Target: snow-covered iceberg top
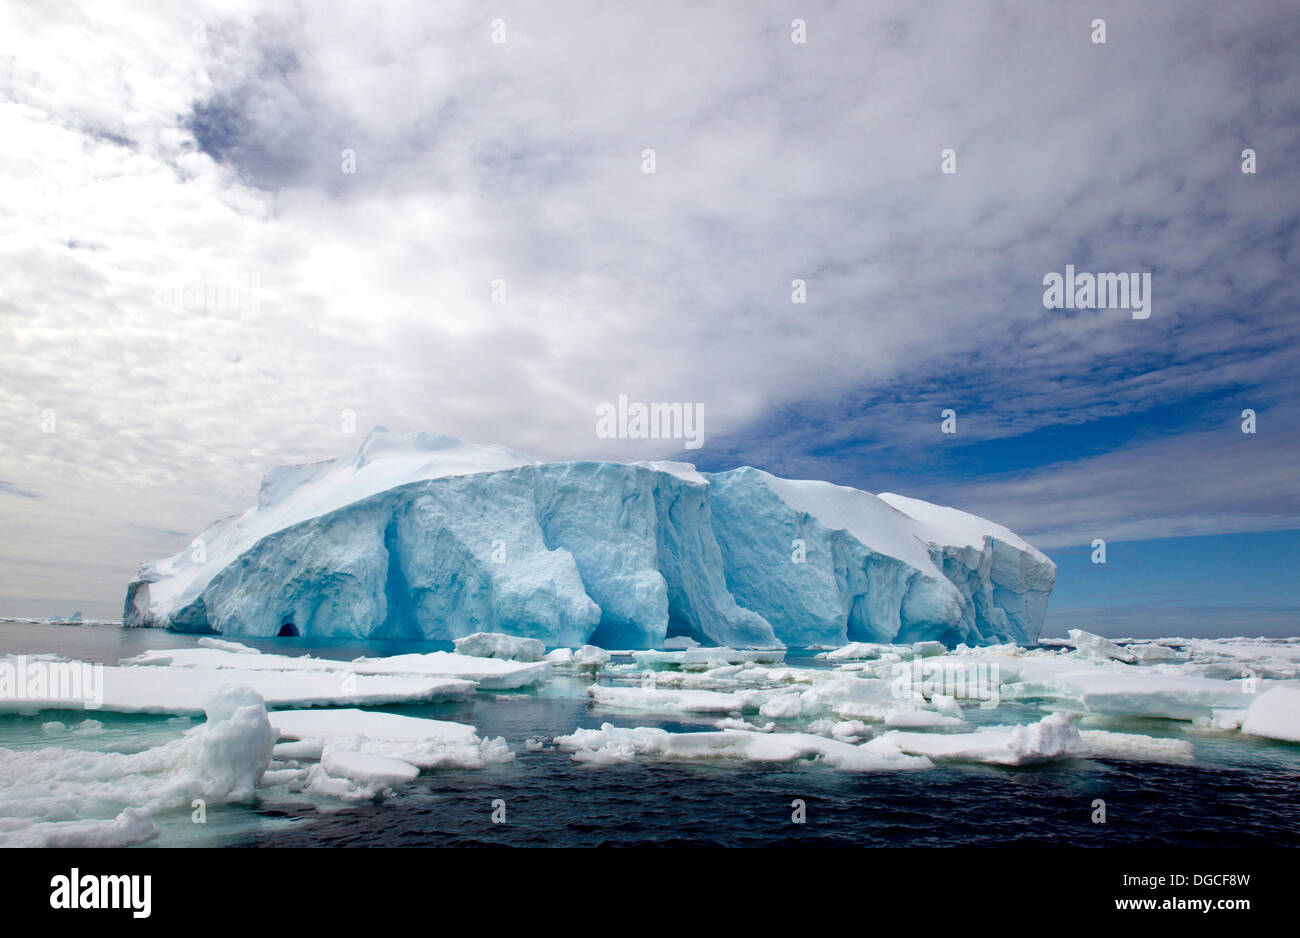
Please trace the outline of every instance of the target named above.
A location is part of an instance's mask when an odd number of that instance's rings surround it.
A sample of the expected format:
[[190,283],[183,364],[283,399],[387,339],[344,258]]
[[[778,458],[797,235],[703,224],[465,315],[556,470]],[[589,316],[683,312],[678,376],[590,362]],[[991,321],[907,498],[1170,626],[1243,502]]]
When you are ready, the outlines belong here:
[[1048,558],[1002,526],[967,513],[896,495],[877,495],[827,482],[783,479],[750,467],[705,474],[686,463],[538,462],[505,448],[376,428],[350,457],[268,472],[255,507],[214,524],[176,556],[144,565],[127,590],[124,623],[234,636],[312,635],[384,639],[454,640],[486,632],[535,639],[547,647],[662,648],[670,637],[741,648],[934,641],[946,644],[1033,643],[1041,629],[1057,568]]

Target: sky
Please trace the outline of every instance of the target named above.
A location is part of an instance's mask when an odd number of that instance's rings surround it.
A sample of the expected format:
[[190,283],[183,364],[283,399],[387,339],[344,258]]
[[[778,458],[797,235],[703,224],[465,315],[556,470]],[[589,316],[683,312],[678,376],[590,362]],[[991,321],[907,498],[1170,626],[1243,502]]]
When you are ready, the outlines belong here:
[[[1078,626],[1118,635],[1300,633],[1300,419],[1297,415],[1300,21],[1291,2],[1023,2],[369,3],[72,4],[15,1],[0,9],[0,615],[117,615],[137,564],[177,552],[211,521],[248,508],[267,469],[344,455],[375,425],[502,443],[539,459],[684,457],[711,471],[739,465],[929,499],[985,515],[1022,534],[1061,565],[1047,632]],[[595,408],[620,397],[701,405],[704,446],[598,436]],[[1046,309],[1042,278],[1066,270],[1152,274],[1150,318],[1121,309]],[[1091,563],[1093,540],[1107,541],[1107,564]]]

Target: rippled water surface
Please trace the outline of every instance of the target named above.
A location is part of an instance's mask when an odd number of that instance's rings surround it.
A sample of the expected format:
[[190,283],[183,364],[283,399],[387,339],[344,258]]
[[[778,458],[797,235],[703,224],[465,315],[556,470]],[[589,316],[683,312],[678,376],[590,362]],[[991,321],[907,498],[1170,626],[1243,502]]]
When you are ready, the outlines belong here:
[[[518,755],[513,765],[425,773],[393,800],[342,807],[321,801],[209,807],[207,824],[194,825],[185,811],[159,817],[160,845],[201,844],[276,846],[707,844],[738,846],[805,844],[836,846],[921,845],[1180,845],[1195,846],[1300,845],[1300,747],[1244,740],[1237,734],[1206,733],[1183,723],[1140,719],[1106,726],[1114,730],[1189,738],[1197,748],[1194,766],[1088,760],[1024,768],[952,766],[912,772],[846,773],[815,764],[765,766],[639,760],[634,765],[596,766],[574,763],[567,752],[526,749],[526,739],[571,733],[577,727],[652,725],[675,731],[712,728],[711,721],[682,722],[595,710],[585,695],[587,682],[572,677],[533,692],[482,692],[468,703],[379,708],[393,712],[473,723],[483,736],[504,736]],[[0,624],[0,654],[52,653],[110,664],[149,648],[192,646],[197,639],[150,630]],[[57,740],[59,745],[135,751],[175,738],[195,721],[165,717],[93,714],[105,727],[98,736]],[[435,643],[325,643],[297,639],[250,643],[267,651],[344,658],[449,648]],[[57,719],[74,725],[84,714],[48,712],[27,716],[0,716],[0,746],[20,749],[52,744],[41,724]],[[990,711],[968,710],[971,722],[1027,722],[1042,715],[1032,708],[1005,705]],[[1106,801],[1106,824],[1092,823],[1095,799]],[[796,798],[806,805],[807,824],[791,823]],[[494,801],[504,801],[505,823],[492,823]],[[791,663],[814,665],[806,656],[790,655]]]

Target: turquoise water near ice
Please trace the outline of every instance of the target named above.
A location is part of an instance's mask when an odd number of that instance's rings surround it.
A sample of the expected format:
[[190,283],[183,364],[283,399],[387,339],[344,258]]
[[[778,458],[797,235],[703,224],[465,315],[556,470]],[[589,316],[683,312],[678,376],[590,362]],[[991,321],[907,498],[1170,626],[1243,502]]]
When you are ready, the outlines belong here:
[[[255,805],[209,805],[205,825],[193,824],[188,810],[155,816],[163,833],[154,846],[711,844],[737,846],[790,845],[1077,845],[1300,846],[1300,747],[1205,731],[1180,722],[1144,719],[1107,722],[1106,729],[1188,739],[1197,747],[1195,765],[1085,760],[1030,767],[942,766],[919,772],[846,773],[815,764],[761,765],[638,760],[635,764],[597,767],[574,763],[567,752],[526,750],[525,740],[570,733],[578,727],[653,725],[674,731],[712,730],[712,718],[664,720],[595,709],[586,695],[588,679],[561,677],[532,692],[481,692],[470,702],[376,708],[380,710],[475,724],[481,736],[504,736],[517,755],[514,763],[481,769],[426,772],[393,800],[346,806],[324,799],[274,798]],[[52,746],[134,752],[176,738],[199,719],[47,710],[36,715],[0,715],[0,747],[22,749]],[[0,654],[54,653],[108,665],[151,648],[190,647],[198,638],[152,630],[0,623]],[[265,651],[342,659],[450,648],[446,643],[322,641],[298,638],[246,642]],[[1042,715],[1037,708],[1005,704],[993,710],[966,710],[971,723],[1031,722]],[[55,719],[74,727],[88,716],[104,724],[97,735],[47,734],[41,726]],[[1093,800],[1106,800],[1107,824],[1092,824]],[[825,666],[796,649],[787,659],[798,666]],[[793,800],[806,803],[807,824],[792,823]],[[493,801],[505,801],[506,823],[492,823]]]

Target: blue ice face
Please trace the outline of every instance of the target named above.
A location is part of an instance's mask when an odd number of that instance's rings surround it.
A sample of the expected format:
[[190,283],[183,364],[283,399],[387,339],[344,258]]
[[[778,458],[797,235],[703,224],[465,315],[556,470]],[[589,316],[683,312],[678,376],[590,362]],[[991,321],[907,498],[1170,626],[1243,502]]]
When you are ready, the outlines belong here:
[[1056,570],[1049,560],[992,537],[978,546],[927,528],[904,559],[879,546],[919,536],[912,518],[874,506],[871,524],[899,526],[865,542],[837,520],[792,507],[767,474],[746,468],[700,477],[613,462],[571,462],[443,477],[400,485],[264,536],[163,609],[150,604],[150,588],[165,575],[148,565],[128,590],[126,624],[160,625],[183,631],[271,638],[289,627],[303,636],[449,640],[483,630],[537,638],[550,647],[596,644],[622,648],[658,648],[670,637],[687,636],[703,643],[745,647],[934,640],[955,643],[1033,642],[1041,628]]

